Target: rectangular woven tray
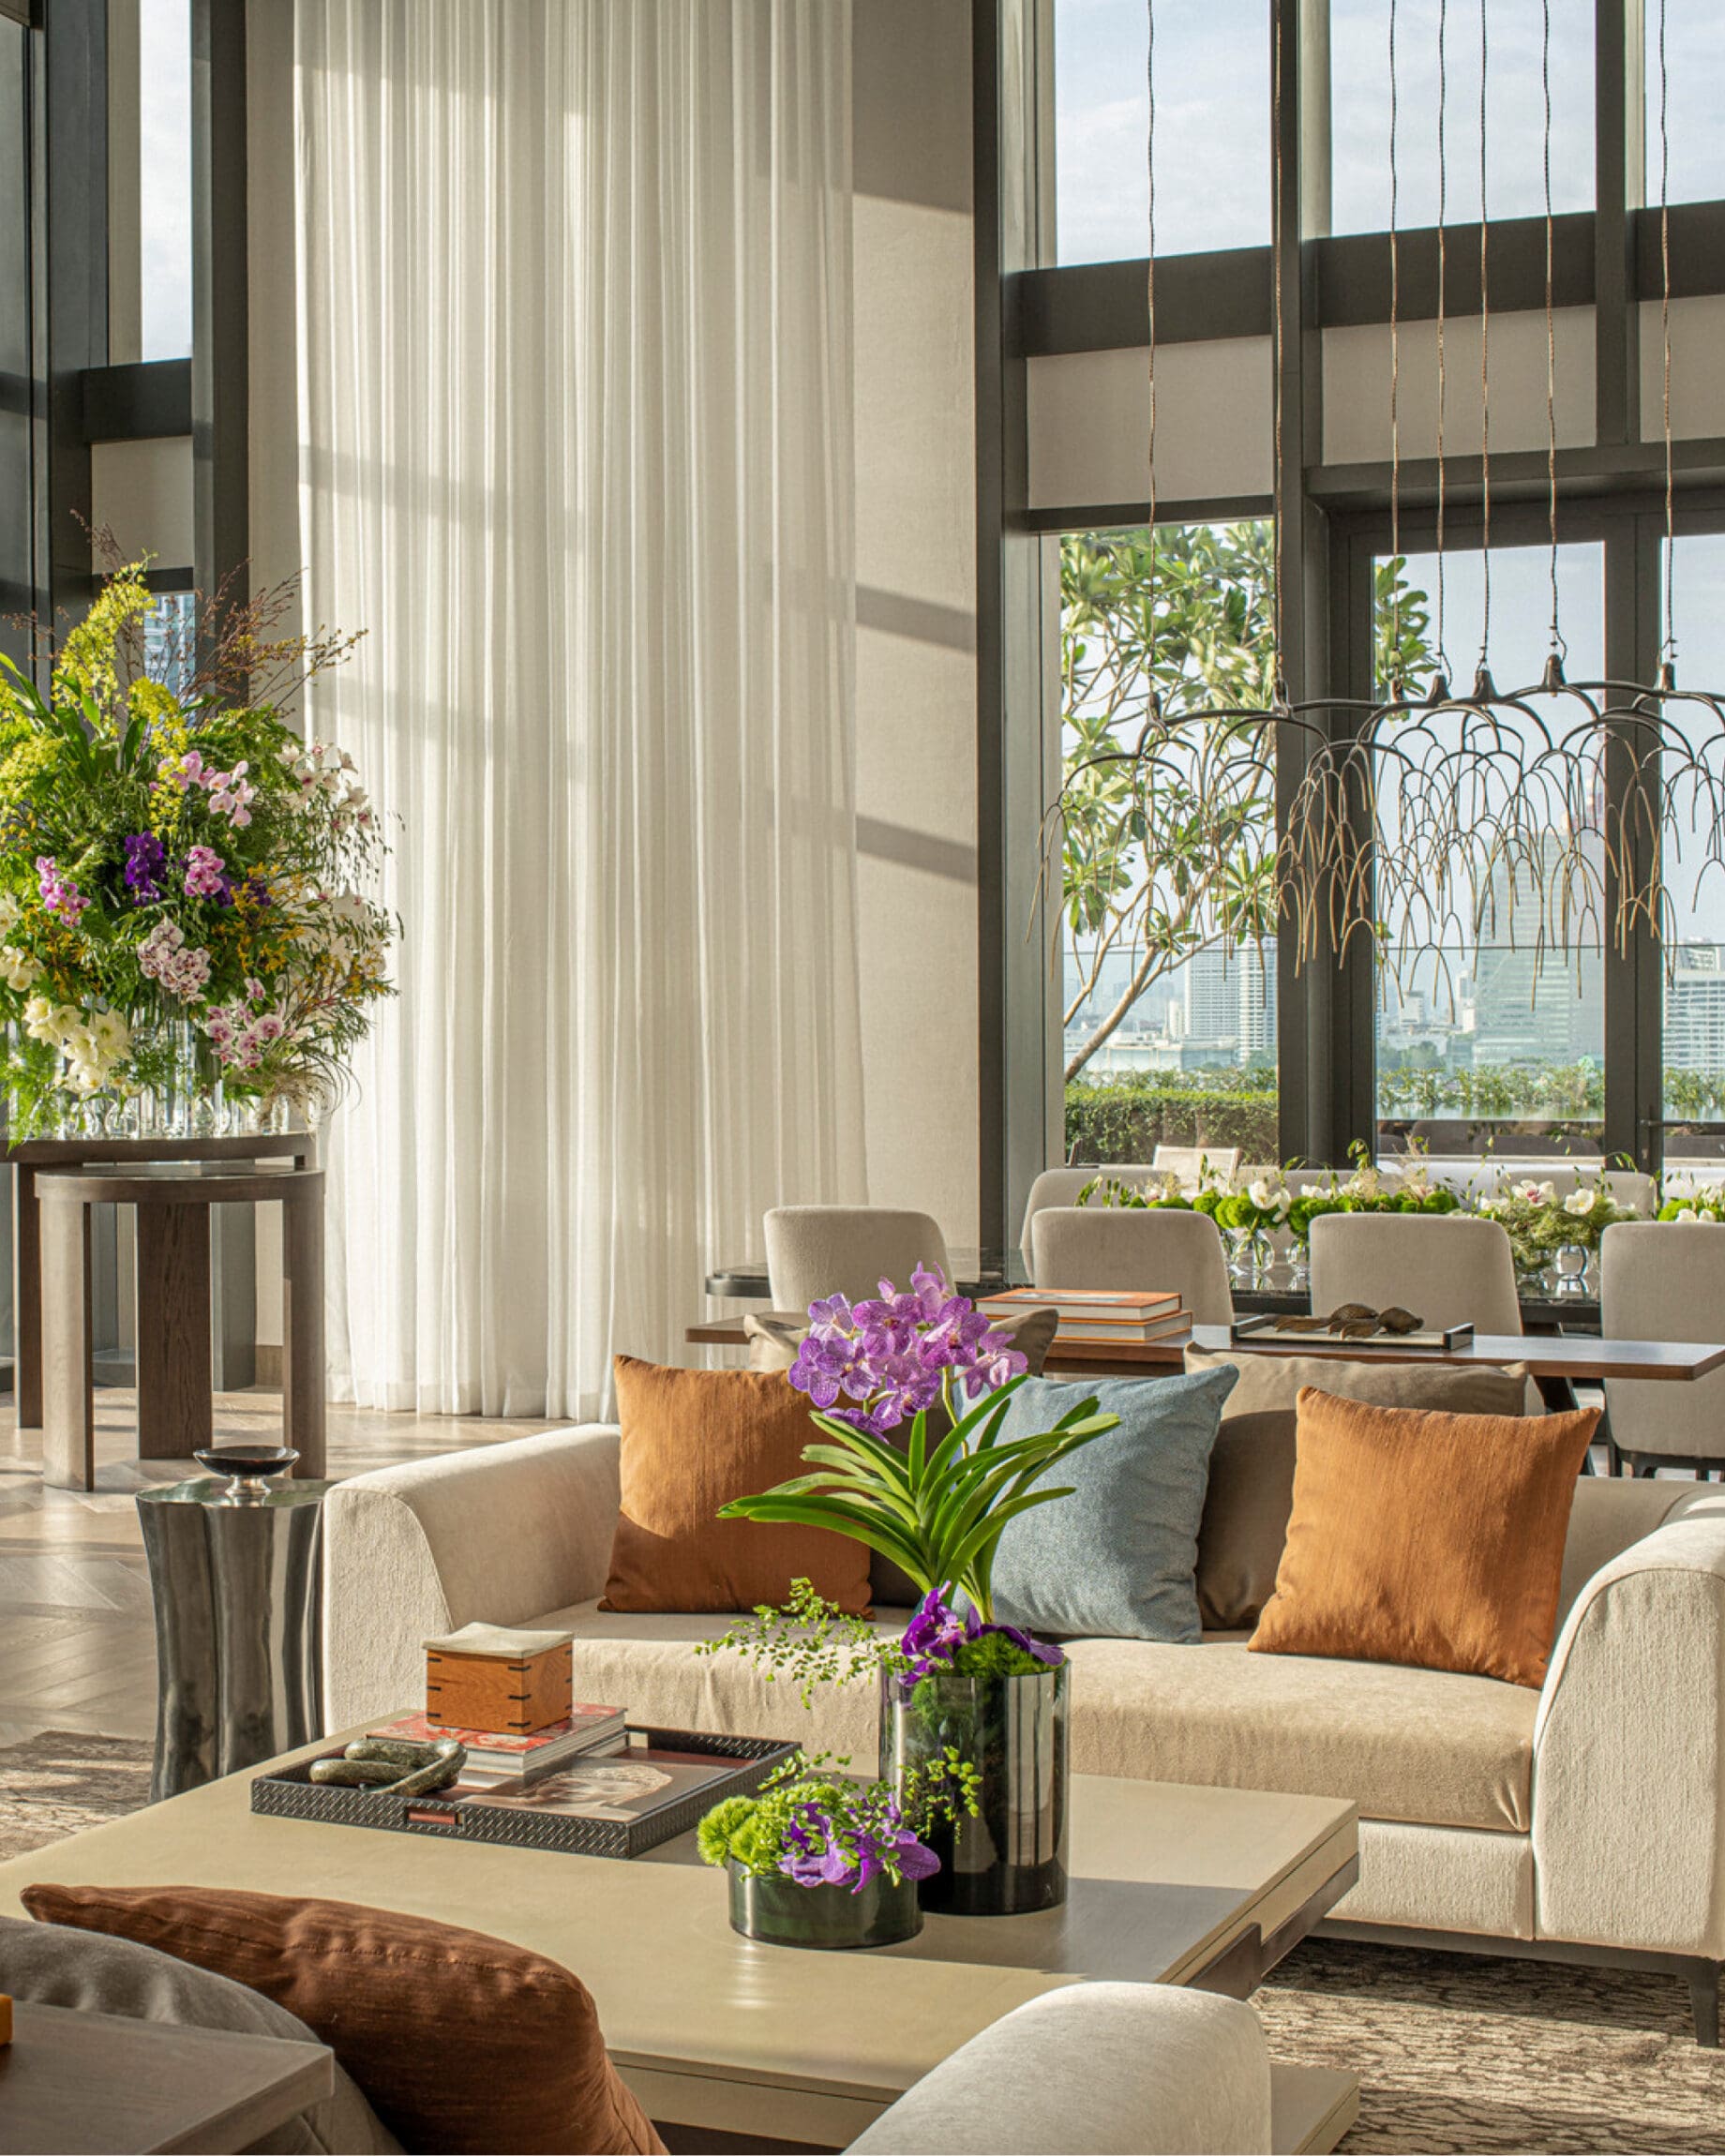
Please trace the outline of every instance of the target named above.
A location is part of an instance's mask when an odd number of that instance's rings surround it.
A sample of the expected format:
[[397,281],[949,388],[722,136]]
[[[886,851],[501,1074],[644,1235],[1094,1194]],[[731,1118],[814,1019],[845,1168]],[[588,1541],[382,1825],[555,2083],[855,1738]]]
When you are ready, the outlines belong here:
[[547,1811],[519,1810],[444,1794],[401,1798],[383,1790],[313,1784],[308,1777],[309,1760],[254,1778],[250,1789],[253,1813],[415,1834],[627,1860],[693,1829],[707,1810],[726,1798],[754,1793],[775,1768],[797,1752],[794,1744],[714,1733],[631,1728],[626,1736],[655,1747],[735,1761],[734,1771],[643,1818],[627,1821],[585,1819]]
[[1356,1338],[1333,1330],[1284,1329],[1277,1313],[1249,1315],[1233,1321],[1229,1338],[1239,1344],[1358,1349],[1362,1351],[1420,1349],[1449,1351],[1471,1342],[1475,1329],[1471,1321],[1445,1328],[1428,1328],[1402,1335],[1380,1332]]

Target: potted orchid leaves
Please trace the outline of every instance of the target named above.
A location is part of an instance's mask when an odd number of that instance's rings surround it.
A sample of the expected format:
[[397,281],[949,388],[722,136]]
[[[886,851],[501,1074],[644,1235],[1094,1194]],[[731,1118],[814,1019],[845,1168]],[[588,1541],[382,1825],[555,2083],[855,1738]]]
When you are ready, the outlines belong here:
[[880,1768],[883,1784],[901,1795],[963,1767],[967,1797],[927,1820],[925,1842],[939,1863],[920,1883],[922,1905],[978,1915],[1054,1907],[1065,1898],[1067,1660],[1061,1648],[994,1621],[991,1580],[1000,1535],[1016,1518],[1072,1492],[1045,1480],[1070,1455],[1117,1424],[1085,1400],[1046,1430],[1009,1428],[1009,1411],[1028,1368],[1009,1336],[936,1273],[918,1266],[905,1294],[882,1280],[879,1298],[852,1303],[838,1295],[817,1303],[788,1381],[809,1396],[819,1441],[803,1451],[810,1474],[724,1506],[724,1516],[825,1528],[861,1541],[903,1572],[921,1599],[902,1639],[881,1639],[864,1620],[846,1620],[800,1587],[784,1610],[759,1610],[719,1641],[802,1679],[806,1701],[816,1682],[874,1673],[881,1688]]

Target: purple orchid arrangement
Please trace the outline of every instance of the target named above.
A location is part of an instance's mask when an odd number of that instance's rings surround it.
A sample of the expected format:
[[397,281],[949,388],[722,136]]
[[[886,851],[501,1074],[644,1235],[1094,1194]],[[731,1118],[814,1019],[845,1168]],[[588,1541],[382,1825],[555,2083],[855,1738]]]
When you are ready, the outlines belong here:
[[959,1667],[966,1649],[985,1639],[998,1639],[1044,1667],[1059,1667],[1066,1659],[1064,1651],[1012,1624],[983,1621],[974,1605],[968,1606],[962,1615],[945,1603],[938,1590],[924,1595],[901,1639],[900,1647],[905,1659],[904,1680],[912,1684],[928,1675],[949,1672]]
[[848,1815],[813,1801],[796,1804],[783,1834],[787,1845],[777,1868],[801,1886],[841,1885],[859,1894],[873,1879],[890,1870],[894,1877],[915,1881],[931,1876],[939,1869],[939,1859],[909,1827],[896,1800],[891,1799],[869,1813],[853,1805]]
[[[950,1287],[941,1272],[918,1265],[906,1294],[882,1280],[879,1299],[826,1298],[810,1305],[811,1326],[788,1378],[811,1402],[811,1419],[822,1439],[802,1454],[812,1472],[759,1494],[736,1498],[721,1507],[720,1517],[828,1529],[863,1543],[902,1568],[922,1596],[928,1639],[960,1624],[947,1601],[964,1595],[982,1630],[954,1641],[949,1660],[1000,1669],[1014,1646],[993,1624],[991,1574],[999,1535],[1022,1513],[1072,1493],[1068,1487],[1042,1487],[1042,1478],[1078,1448],[1117,1426],[1118,1417],[1098,1413],[1094,1399],[1077,1402],[1046,1429],[1008,1428],[1009,1414],[1029,1367],[1007,1332]],[[901,1443],[889,1439],[908,1422]]]
[[937,1826],[977,1814],[978,1772],[949,1748],[908,1770],[895,1781],[854,1782],[833,1774],[824,1757],[797,1753],[771,1775],[757,1795],[725,1798],[704,1816],[698,1828],[698,1849],[704,1862],[715,1866],[732,1865],[753,1877],[782,1876],[802,1888],[838,1887],[858,1894],[882,1876],[895,1885],[927,1879],[940,1869],[940,1859],[922,1837]]
[[788,1376],[790,1384],[832,1418],[879,1437],[942,1400],[955,1421],[960,1400],[973,1401],[1028,1371],[1028,1359],[1012,1345],[1012,1336],[967,1298],[953,1293],[941,1271],[917,1265],[908,1292],[899,1293],[889,1280],[879,1281],[879,1298],[852,1302],[838,1294],[810,1305],[811,1325]]

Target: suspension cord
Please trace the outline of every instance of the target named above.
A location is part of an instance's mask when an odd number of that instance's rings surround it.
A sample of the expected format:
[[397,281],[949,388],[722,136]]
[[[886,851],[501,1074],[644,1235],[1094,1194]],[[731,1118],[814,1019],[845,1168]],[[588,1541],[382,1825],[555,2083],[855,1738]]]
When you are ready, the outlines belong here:
[[1491,618],[1491,489],[1489,386],[1489,301],[1487,138],[1488,48],[1487,0],[1479,0],[1479,46],[1480,67],[1479,129],[1481,338],[1481,429],[1483,575],[1482,633],[1479,665],[1483,670],[1488,661]]
[[1156,112],[1154,55],[1154,0],[1148,0],[1146,80],[1148,107],[1147,157],[1148,262],[1147,271],[1148,428],[1148,475],[1149,543],[1148,614],[1152,642],[1154,634],[1156,526],[1158,501],[1156,460],[1157,413],[1156,354],[1156,199],[1154,141]]
[[1547,372],[1546,389],[1548,433],[1548,497],[1551,604],[1550,648],[1553,655],[1563,655],[1566,651],[1559,625],[1556,444],[1554,401],[1553,227],[1552,176],[1552,114],[1551,69],[1552,14],[1551,0],[1542,0],[1543,170],[1545,274],[1544,304]]
[[[1391,359],[1389,409],[1391,439],[1391,555],[1399,563],[1401,556],[1400,521],[1401,443],[1399,412],[1400,368],[1399,284],[1399,112],[1397,55],[1398,3],[1388,0],[1389,125],[1390,197],[1389,202],[1390,318]],[[1402,576],[1398,567],[1392,590],[1388,685],[1393,694],[1398,692],[1402,641]]]
[[1282,7],[1272,6],[1272,241],[1274,467],[1272,502],[1272,702],[1283,696],[1283,371],[1284,339],[1282,273],[1283,169],[1282,164]]
[[1446,579],[1445,548],[1447,497],[1445,442],[1447,389],[1446,348],[1447,271],[1446,251],[1447,197],[1447,28],[1448,0],[1440,0],[1438,36],[1438,89],[1437,120],[1438,173],[1437,244],[1438,282],[1436,327],[1437,395],[1436,426],[1437,476],[1436,524],[1436,646],[1439,674],[1447,680],[1448,672],[1446,641]]
[[1664,637],[1661,650],[1662,664],[1674,667],[1677,649],[1674,634],[1673,594],[1674,542],[1674,504],[1672,450],[1671,307],[1672,292],[1669,231],[1669,74],[1667,59],[1667,0],[1658,0],[1658,50],[1659,75],[1661,316],[1662,354],[1662,415],[1665,481]]

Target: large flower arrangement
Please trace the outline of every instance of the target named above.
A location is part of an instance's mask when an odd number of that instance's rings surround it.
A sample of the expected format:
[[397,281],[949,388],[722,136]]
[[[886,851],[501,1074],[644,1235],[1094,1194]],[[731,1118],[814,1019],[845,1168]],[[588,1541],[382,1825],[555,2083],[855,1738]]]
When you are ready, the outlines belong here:
[[1541,1270],[1561,1249],[1597,1250],[1606,1226],[1636,1218],[1634,1211],[1615,1204],[1603,1183],[1582,1184],[1560,1199],[1552,1182],[1514,1176],[1502,1180],[1493,1192],[1478,1201],[1478,1211],[1502,1224],[1509,1236],[1517,1266],[1525,1273]]
[[63,639],[46,695],[9,662],[0,679],[0,1017],[8,1021],[4,1070],[16,1137],[41,1131],[82,1102],[106,1110],[142,1095],[227,1096],[315,1111],[338,1091],[346,1060],[383,995],[392,921],[368,892],[382,846],[378,818],[345,752],[298,739],[273,702],[232,694],[237,678],[264,679],[297,662],[308,673],[341,651],[335,641],[263,643],[257,611],[243,612],[186,695],[141,670],[139,631],[151,602],[140,567],[111,577],[84,621]]

